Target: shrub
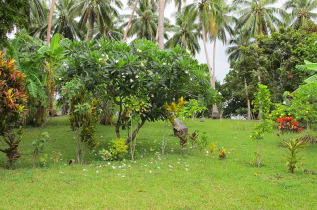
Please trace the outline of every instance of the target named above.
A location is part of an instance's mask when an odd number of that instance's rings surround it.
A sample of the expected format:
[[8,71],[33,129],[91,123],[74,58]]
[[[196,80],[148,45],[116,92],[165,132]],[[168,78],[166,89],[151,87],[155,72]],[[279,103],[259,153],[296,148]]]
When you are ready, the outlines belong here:
[[278,129],[283,132],[288,131],[295,132],[299,132],[303,130],[303,129],[304,128],[299,126],[299,122],[293,120],[295,119],[291,116],[286,116],[288,117],[277,118],[277,120],[276,120],[279,124]]
[[226,156],[226,149],[222,147],[219,152],[219,159],[224,159]]
[[216,146],[215,142],[212,142],[209,148],[209,153],[213,153],[215,150]]
[[34,146],[33,155],[33,168],[35,168],[36,162],[39,158],[41,152],[42,153],[44,150],[44,145],[46,144],[50,137],[49,136],[47,132],[43,132],[42,134],[41,132],[40,138],[37,139],[32,142],[33,148]]
[[109,146],[108,150],[104,149],[103,148],[100,152],[99,150],[99,154],[103,160],[107,161],[109,160],[113,161],[114,160],[122,160],[128,152],[128,145],[125,144],[126,139],[121,138],[117,138],[109,142]]
[[283,142],[283,143],[287,148],[289,152],[288,156],[287,157],[287,163],[286,163],[289,168],[288,167],[289,172],[294,173],[294,169],[297,167],[297,163],[302,159],[300,158],[299,158],[297,154],[299,151],[299,149],[304,147],[307,146],[303,141],[291,139],[292,140],[286,141]]
[[15,160],[19,158],[21,154],[18,150],[18,146],[22,139],[22,129],[21,125],[17,133],[19,135],[18,139],[12,130],[16,125],[22,124],[22,120],[25,115],[25,106],[27,101],[27,97],[25,92],[25,76],[21,71],[17,70],[14,63],[14,59],[7,61],[4,57],[0,51],[0,124],[0,134],[3,138],[3,142],[7,144],[10,148],[0,149],[0,151],[6,153],[9,160],[10,168]]

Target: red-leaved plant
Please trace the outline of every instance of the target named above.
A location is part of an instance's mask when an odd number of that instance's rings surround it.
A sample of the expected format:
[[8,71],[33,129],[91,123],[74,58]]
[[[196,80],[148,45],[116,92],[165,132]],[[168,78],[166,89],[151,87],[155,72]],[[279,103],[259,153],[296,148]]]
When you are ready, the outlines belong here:
[[299,122],[293,120],[295,119],[291,116],[287,116],[287,117],[276,118],[278,119],[276,120],[279,124],[278,129],[283,132],[288,131],[295,132],[299,132],[303,130],[303,129],[304,128],[299,126]]
[[8,157],[10,166],[11,166],[13,162],[21,156],[21,154],[18,150],[18,147],[21,140],[22,129],[21,125],[18,133],[19,137],[16,137],[15,133],[13,132],[13,128],[17,126],[21,121],[22,118],[26,111],[25,106],[27,101],[27,97],[25,87],[25,75],[15,68],[14,59],[12,59],[7,61],[4,57],[0,51],[0,134],[3,138],[3,142],[7,144],[9,148],[0,148],[0,151],[6,153],[7,157]]

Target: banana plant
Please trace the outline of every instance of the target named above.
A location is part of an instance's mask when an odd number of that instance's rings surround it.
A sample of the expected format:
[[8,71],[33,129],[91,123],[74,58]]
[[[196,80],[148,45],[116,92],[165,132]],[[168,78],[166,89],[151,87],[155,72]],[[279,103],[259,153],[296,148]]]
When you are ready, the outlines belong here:
[[305,61],[304,60],[305,64],[306,65],[298,65],[297,68],[301,70],[304,70],[312,72],[313,75],[306,79],[304,82],[308,84],[313,83],[317,83],[317,63],[313,63],[306,60]]

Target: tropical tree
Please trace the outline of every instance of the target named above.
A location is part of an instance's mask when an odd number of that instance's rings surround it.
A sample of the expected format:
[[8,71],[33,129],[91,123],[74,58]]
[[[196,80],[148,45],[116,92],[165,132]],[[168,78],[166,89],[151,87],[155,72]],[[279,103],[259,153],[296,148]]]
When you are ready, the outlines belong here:
[[0,49],[8,44],[7,41],[7,33],[13,30],[14,26],[22,24],[26,22],[26,18],[25,16],[21,16],[17,11],[23,10],[27,6],[25,1],[21,0],[17,0],[15,1],[0,1],[0,23],[1,21],[0,28]]
[[123,20],[121,17],[122,16],[116,17],[114,14],[113,16],[112,14],[110,23],[108,24],[104,31],[98,31],[95,35],[94,39],[99,39],[102,37],[106,40],[122,40],[123,35],[123,31],[121,27]]
[[[131,21],[131,26],[128,31],[127,36],[130,37],[136,35],[137,38],[140,39],[144,38],[148,40],[154,41],[156,39],[156,35],[158,27],[158,19],[156,6],[155,8],[152,3],[151,3],[147,0],[141,0],[137,9],[136,8],[136,13]],[[127,26],[130,22],[126,22],[122,27]]]
[[83,29],[86,24],[89,23],[88,26],[85,40],[92,39],[94,34],[94,27],[97,21],[99,29],[99,30],[101,34],[104,34],[108,25],[111,25],[112,18],[112,15],[117,16],[119,16],[119,11],[115,8],[122,8],[122,2],[119,0],[112,0],[108,1],[100,0],[81,0],[80,2],[76,4],[76,9],[80,11],[84,11],[82,16],[80,20],[81,29]]
[[317,0],[288,0],[284,5],[285,10],[291,9],[291,13],[287,15],[288,18],[291,24],[295,29],[299,29],[299,28],[307,23],[307,20],[312,20],[317,18],[317,13],[313,11],[317,8]]
[[213,39],[213,66],[212,71],[213,69],[212,78],[212,86],[215,90],[216,86],[215,85],[216,80],[215,75],[215,66],[216,58],[215,60],[216,50],[216,43],[217,39],[221,40],[223,43],[227,43],[227,39],[228,35],[234,34],[231,26],[234,20],[232,16],[233,15],[228,15],[233,9],[233,7],[227,5],[225,0],[218,0],[210,3],[211,5],[211,20],[209,24],[210,35],[210,39]]
[[249,34],[245,31],[243,31],[241,30],[231,38],[228,42],[230,46],[226,49],[226,54],[229,54],[228,61],[231,65],[232,66],[234,62],[238,61],[240,58],[242,53],[241,51],[241,47],[246,47],[251,45],[255,43],[254,42],[251,38]]
[[28,19],[28,23],[26,26],[26,27],[28,30],[30,32],[35,29],[41,28],[43,25],[43,24],[47,23],[48,14],[49,10],[47,9],[45,4],[43,4],[43,2],[39,0],[29,0],[27,1],[28,5],[26,9],[22,11],[22,15],[26,15]]
[[203,43],[206,59],[207,64],[210,77],[210,83],[212,84],[211,78],[212,79],[211,74],[212,76],[212,71],[208,54],[207,49],[207,32],[210,19],[210,8],[209,1],[205,0],[200,0],[202,1],[192,3],[187,6],[191,11],[192,12],[197,12],[198,16],[197,18],[199,23],[199,28],[201,31],[202,35]]
[[76,0],[60,0],[56,5],[56,17],[52,24],[52,29],[54,32],[54,34],[58,33],[69,39],[74,40],[78,37],[80,37],[80,33],[79,29],[78,24],[75,19],[79,14],[79,13],[75,6]]
[[254,37],[258,35],[265,35],[271,32],[276,31],[277,25],[282,24],[277,15],[279,14],[285,16],[286,12],[281,9],[275,7],[272,5],[278,1],[276,0],[234,0],[232,5],[237,7],[236,13],[239,17],[237,27],[239,29],[243,28],[251,33]]
[[200,37],[199,25],[196,22],[197,17],[199,12],[195,11],[191,11],[189,8],[185,8],[183,11],[179,12],[176,13],[176,22],[174,27],[172,30],[174,33],[172,37],[167,41],[166,45],[167,47],[171,47],[180,46],[186,48],[194,55],[200,51],[200,47],[198,41],[198,37]]

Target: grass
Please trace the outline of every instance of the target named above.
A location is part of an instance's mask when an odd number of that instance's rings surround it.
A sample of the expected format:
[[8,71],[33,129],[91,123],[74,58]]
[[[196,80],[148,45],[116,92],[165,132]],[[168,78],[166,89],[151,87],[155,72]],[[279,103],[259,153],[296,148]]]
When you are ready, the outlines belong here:
[[[137,156],[135,162],[127,161],[109,162],[101,161],[94,152],[86,154],[87,165],[68,165],[66,161],[75,157],[75,142],[66,118],[55,118],[43,129],[29,127],[25,129],[23,142],[21,148],[23,155],[16,164],[17,170],[5,170],[6,157],[0,153],[0,209],[15,209],[38,208],[59,209],[63,208],[72,209],[86,208],[97,209],[198,209],[223,208],[230,209],[244,208],[251,209],[258,208],[273,209],[277,208],[292,209],[314,209],[317,205],[317,176],[306,174],[301,169],[292,174],[287,172],[284,155],[286,150],[280,142],[283,137],[277,137],[276,131],[265,136],[263,148],[263,166],[259,168],[251,166],[255,159],[256,146],[249,136],[255,122],[247,121],[221,120],[187,121],[190,131],[198,130],[207,132],[209,141],[215,141],[217,146],[215,153],[211,154],[187,147],[183,155],[179,155],[179,145],[177,139],[171,136],[168,141],[165,155],[155,155],[155,152],[160,152],[160,146],[164,130],[164,122],[146,123],[139,133],[137,147]],[[32,150],[32,142],[40,133],[45,131],[49,132],[51,138],[44,151],[50,155],[54,151],[62,153],[61,161],[57,164],[51,162],[48,167],[32,169],[32,163],[30,154]],[[302,168],[317,171],[317,144],[304,148],[301,154],[304,158]],[[96,136],[101,143],[100,148],[105,146],[107,141],[115,137],[114,127],[98,125]],[[218,159],[218,150],[222,147],[227,149],[227,158],[223,160]]]

